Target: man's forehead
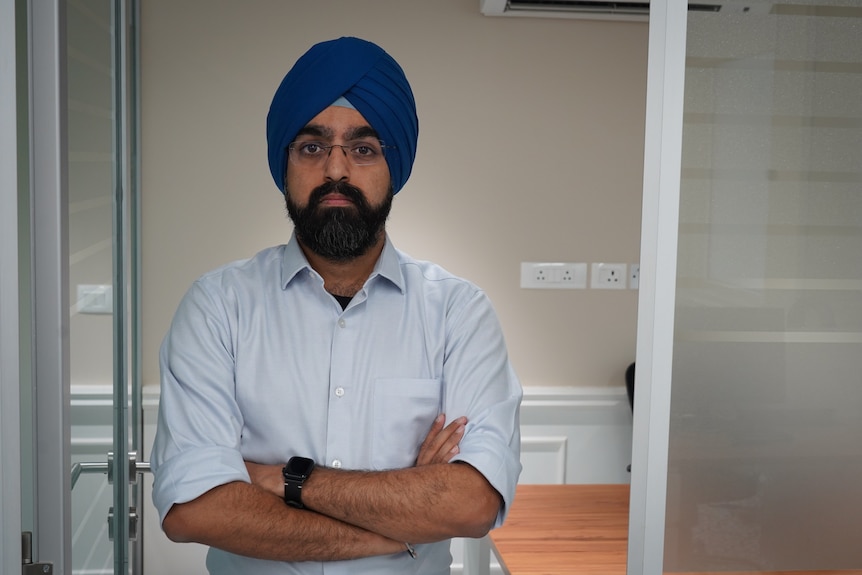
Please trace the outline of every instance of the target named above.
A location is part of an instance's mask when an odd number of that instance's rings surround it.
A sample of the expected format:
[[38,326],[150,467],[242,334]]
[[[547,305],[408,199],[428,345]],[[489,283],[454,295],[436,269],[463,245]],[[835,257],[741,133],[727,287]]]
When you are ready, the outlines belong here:
[[301,129],[297,135],[312,135],[325,138],[334,138],[340,136],[346,139],[353,139],[365,137],[378,137],[377,132],[357,110],[337,106],[330,106],[313,118]]

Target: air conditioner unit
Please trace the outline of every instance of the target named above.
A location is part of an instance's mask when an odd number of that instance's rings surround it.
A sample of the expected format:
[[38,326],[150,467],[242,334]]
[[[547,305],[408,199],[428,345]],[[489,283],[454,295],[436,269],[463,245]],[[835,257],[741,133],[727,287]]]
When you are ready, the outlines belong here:
[[[479,0],[481,13],[487,16],[533,17],[635,21],[647,21],[649,14],[649,0],[629,0],[625,1],[603,0]],[[702,0],[698,2],[689,2],[687,6],[689,12],[714,13],[764,14],[770,13],[773,7],[773,1],[731,0]]]
[[603,0],[479,0],[481,13],[488,16],[591,19],[604,20],[647,21],[649,13],[649,0],[629,0],[625,1]]

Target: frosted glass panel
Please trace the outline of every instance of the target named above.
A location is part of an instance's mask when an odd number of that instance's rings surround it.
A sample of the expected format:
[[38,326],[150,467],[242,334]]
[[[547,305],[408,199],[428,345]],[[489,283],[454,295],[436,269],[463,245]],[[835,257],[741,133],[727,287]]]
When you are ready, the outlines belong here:
[[719,12],[689,12],[677,285],[664,572],[862,569],[862,253],[862,0],[829,6],[800,3],[723,3]]

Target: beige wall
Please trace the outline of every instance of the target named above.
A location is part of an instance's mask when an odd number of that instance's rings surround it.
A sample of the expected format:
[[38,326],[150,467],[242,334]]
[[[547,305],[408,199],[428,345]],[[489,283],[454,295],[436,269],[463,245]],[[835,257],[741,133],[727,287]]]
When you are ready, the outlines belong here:
[[484,287],[499,310],[515,367],[525,385],[576,386],[622,385],[624,368],[635,356],[637,291],[525,290],[518,287],[521,261],[630,262],[638,261],[647,43],[646,23],[485,17],[479,13],[478,0],[390,0],[291,2],[280,0],[148,0],[142,4],[143,359],[145,384],[158,380],[157,349],[180,297],[195,278],[215,266],[287,240],[291,228],[267,168],[264,123],[271,96],[292,62],[314,42],[345,35],[360,36],[380,44],[402,64],[414,89],[420,118],[420,142],[413,176],[396,199],[388,229],[397,245],[415,257],[432,260]]

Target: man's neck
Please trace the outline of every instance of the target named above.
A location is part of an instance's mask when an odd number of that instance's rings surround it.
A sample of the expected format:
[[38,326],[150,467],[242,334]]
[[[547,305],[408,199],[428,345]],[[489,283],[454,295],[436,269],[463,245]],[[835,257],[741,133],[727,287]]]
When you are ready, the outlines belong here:
[[365,253],[353,259],[344,261],[334,261],[323,257],[307,248],[300,242],[299,244],[311,267],[320,274],[324,281],[324,287],[329,293],[339,296],[352,297],[361,289],[372,272],[382,252],[385,242],[385,234],[381,233],[378,241]]

